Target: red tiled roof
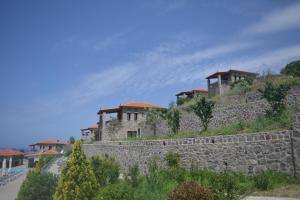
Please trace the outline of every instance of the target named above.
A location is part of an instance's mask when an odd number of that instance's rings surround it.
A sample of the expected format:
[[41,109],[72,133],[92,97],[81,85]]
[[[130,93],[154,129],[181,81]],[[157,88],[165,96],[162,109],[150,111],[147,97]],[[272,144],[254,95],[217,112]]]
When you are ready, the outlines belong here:
[[90,129],[97,129],[98,128],[98,124],[95,124],[88,127]]
[[24,153],[19,151],[8,149],[6,150],[0,150],[0,156],[23,156],[24,154]]
[[59,154],[59,152],[55,150],[51,149],[52,150],[48,150],[46,151],[41,153],[41,155],[55,155]]
[[29,145],[29,146],[38,145],[64,145],[68,144],[67,142],[58,140],[44,140],[40,141],[34,144]]
[[204,88],[195,88],[193,89],[192,90],[192,91],[201,92],[208,92],[208,90]]
[[141,102],[129,102],[125,104],[121,104],[120,107],[133,107],[137,108],[135,107],[144,108],[160,108],[162,107],[153,104]]

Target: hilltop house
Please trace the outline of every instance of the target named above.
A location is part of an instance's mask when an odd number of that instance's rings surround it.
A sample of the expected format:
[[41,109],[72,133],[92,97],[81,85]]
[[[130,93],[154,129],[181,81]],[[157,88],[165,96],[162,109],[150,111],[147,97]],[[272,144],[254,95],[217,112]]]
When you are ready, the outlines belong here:
[[0,150],[0,163],[1,173],[2,177],[5,173],[6,175],[6,168],[9,172],[12,167],[18,166],[23,164],[24,153],[19,151],[8,149],[4,150]]
[[[138,102],[128,102],[130,103],[122,104],[117,108],[100,109],[98,113],[100,117],[99,116],[99,121],[98,140],[102,141],[105,140],[109,140],[113,134],[114,139],[115,138],[141,137],[146,131],[142,124],[146,121],[146,109],[152,108],[155,109],[163,109],[159,106],[148,103]],[[107,115],[110,115],[110,118],[107,118]]]
[[182,99],[190,98],[188,99],[190,99],[196,96],[197,95],[208,96],[208,90],[203,88],[196,88],[194,89],[193,89],[189,91],[184,91],[176,94],[177,100]]
[[92,125],[87,128],[83,129],[81,129],[81,139],[86,142],[89,142],[95,140],[99,140],[98,137],[98,124],[94,124],[96,125]]
[[[223,94],[230,89],[230,85],[235,82],[246,77],[255,77],[259,74],[245,71],[233,70],[228,70],[230,71],[222,72],[217,72],[207,77],[206,76],[208,88],[208,96],[210,97]],[[216,79],[218,80],[212,83],[211,84],[211,79]]]

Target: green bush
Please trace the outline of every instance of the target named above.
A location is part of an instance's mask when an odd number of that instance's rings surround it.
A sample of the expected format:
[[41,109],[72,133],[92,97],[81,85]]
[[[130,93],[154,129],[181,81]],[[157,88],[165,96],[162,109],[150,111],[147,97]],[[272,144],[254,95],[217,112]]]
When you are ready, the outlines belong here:
[[41,173],[34,170],[30,170],[27,175],[26,179],[25,180],[22,184],[20,190],[18,194],[17,200],[35,200],[39,199],[48,200],[52,200],[52,197],[55,191],[55,188],[57,184],[57,178],[55,175],[48,173]]
[[50,156],[45,156],[40,158],[35,166],[35,170],[39,172],[41,171],[43,167],[49,163],[55,156],[53,155],[48,155]]
[[300,77],[300,60],[296,60],[298,61],[294,61],[288,64],[281,70],[281,74],[292,75],[290,76]]
[[134,165],[129,167],[129,172],[128,174],[130,178],[129,177],[127,181],[133,186],[131,187],[135,187],[139,184],[138,183],[139,169],[138,164],[136,164]]
[[133,200],[134,198],[134,192],[132,188],[126,184],[124,183],[116,183],[118,184],[114,184],[108,185],[100,189],[95,198],[95,200]]
[[263,171],[253,177],[254,183],[256,188],[260,190],[268,190],[273,188],[274,184],[272,180],[273,174],[273,172],[269,171]]
[[167,200],[213,200],[213,197],[211,192],[207,189],[203,187],[202,187],[195,182],[186,182],[179,185],[171,192],[167,194]]
[[97,181],[100,186],[104,186],[109,184],[116,183],[118,179],[119,175],[119,165],[115,160],[115,159],[106,155],[107,156],[101,157],[97,156],[91,158],[91,165]]
[[168,152],[165,156],[165,159],[167,163],[168,168],[169,167],[178,167],[179,165],[180,159],[180,155],[177,153],[172,152]]
[[243,79],[241,79],[231,84],[231,90],[228,94],[232,95],[243,94],[244,94],[250,91],[251,89],[252,84],[254,80],[254,77],[246,77]]
[[211,180],[211,183],[210,188],[213,193],[214,197],[215,200],[236,200],[238,197],[238,182],[236,176],[233,174],[231,174],[226,172],[216,175],[214,175]]
[[171,168],[167,170],[168,176],[171,179],[177,182],[177,183],[181,183],[185,181],[187,179],[186,176],[187,178],[187,173],[185,169],[177,167],[178,168]]

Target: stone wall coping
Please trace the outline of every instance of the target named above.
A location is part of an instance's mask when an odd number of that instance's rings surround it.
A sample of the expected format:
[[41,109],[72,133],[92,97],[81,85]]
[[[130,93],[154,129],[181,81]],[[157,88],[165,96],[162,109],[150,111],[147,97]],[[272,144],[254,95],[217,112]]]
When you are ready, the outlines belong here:
[[177,145],[183,145],[204,144],[227,143],[250,142],[259,142],[271,140],[280,140],[284,139],[286,140],[290,140],[290,134],[291,130],[284,130],[280,131],[276,131],[262,132],[242,134],[230,135],[223,135],[209,136],[190,138],[170,139],[148,140],[124,141],[126,140],[118,141],[107,141],[97,142],[93,144],[83,144],[86,145],[100,145],[121,146],[121,145],[128,146],[147,146],[158,145],[162,146]]

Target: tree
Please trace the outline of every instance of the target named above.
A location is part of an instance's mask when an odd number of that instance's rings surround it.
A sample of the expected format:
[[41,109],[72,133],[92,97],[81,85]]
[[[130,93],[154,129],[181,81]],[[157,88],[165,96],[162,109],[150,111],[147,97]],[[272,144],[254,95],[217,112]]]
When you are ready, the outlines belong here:
[[259,91],[262,95],[262,98],[265,98],[269,103],[271,107],[271,110],[267,110],[267,115],[270,116],[275,116],[279,114],[285,109],[284,100],[287,94],[290,87],[289,85],[285,84],[274,85],[272,82],[266,82],[264,89],[260,89]]
[[59,179],[53,199],[56,200],[87,200],[93,198],[98,187],[97,182],[89,161],[86,156],[82,150],[80,141],[76,141],[69,159],[66,164]]
[[109,123],[107,127],[107,130],[111,138],[112,136],[113,138],[113,135],[117,133],[122,127],[122,126],[121,122],[117,119],[112,119]]
[[57,177],[54,175],[50,173],[41,173],[35,170],[30,170],[27,175],[26,179],[25,180],[22,184],[16,200],[38,200],[36,199],[51,200],[52,196],[55,191],[55,189],[57,182]]
[[171,129],[174,134],[178,133],[178,131],[180,127],[180,114],[179,110],[175,108],[175,104],[172,102],[171,102],[167,111],[166,116],[167,121],[168,125]]
[[209,101],[204,97],[199,96],[195,98],[193,104],[191,104],[188,108],[188,110],[194,112],[200,119],[205,132],[205,130],[207,130],[209,122],[210,122],[213,117],[212,113],[214,105],[214,102],[210,101]]
[[156,136],[157,128],[158,123],[160,122],[162,118],[162,114],[161,110],[157,109],[156,109],[151,108],[146,111],[146,125],[150,126],[150,127],[153,132],[154,136]]
[[74,144],[75,142],[75,138],[72,136],[70,136],[69,140],[70,144]]
[[281,74],[292,75],[290,76],[300,77],[300,60],[296,60],[298,61],[294,61],[288,64],[281,70]]
[[98,183],[101,187],[117,182],[119,175],[119,165],[115,160],[114,158],[110,157],[107,156],[103,157],[96,156],[91,158],[91,162],[92,168],[94,172],[96,179]]

